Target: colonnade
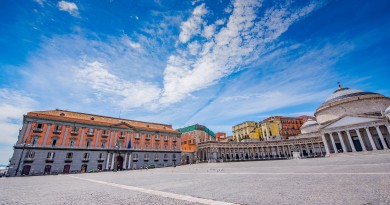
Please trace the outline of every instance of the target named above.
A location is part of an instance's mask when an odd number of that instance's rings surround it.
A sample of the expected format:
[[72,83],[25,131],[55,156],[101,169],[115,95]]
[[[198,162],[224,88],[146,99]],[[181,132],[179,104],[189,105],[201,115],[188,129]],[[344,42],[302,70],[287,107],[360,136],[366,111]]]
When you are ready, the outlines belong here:
[[300,153],[301,157],[322,157],[326,154],[325,150],[324,145],[321,140],[314,140],[310,141],[306,140],[301,142],[297,141],[290,142],[282,141],[280,143],[276,142],[270,144],[262,142],[256,143],[247,144],[241,143],[206,143],[200,146],[197,153],[197,159],[201,162],[215,162],[228,161],[251,160],[283,159],[287,159],[292,158],[292,146],[296,146],[297,149]]
[[390,125],[385,124],[383,125],[376,125],[360,127],[351,128],[343,130],[338,130],[322,133],[322,141],[324,142],[325,148],[327,155],[332,154],[342,153],[349,152],[360,152],[380,150],[388,150],[390,146]]

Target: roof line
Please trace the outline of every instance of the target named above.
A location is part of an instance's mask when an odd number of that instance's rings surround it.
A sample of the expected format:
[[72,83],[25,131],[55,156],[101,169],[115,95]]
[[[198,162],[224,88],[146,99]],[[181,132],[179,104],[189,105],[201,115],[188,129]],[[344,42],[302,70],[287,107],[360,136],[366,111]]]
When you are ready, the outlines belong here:
[[[173,126],[169,124],[158,123],[148,122],[136,120],[125,119],[123,118],[118,118],[109,116],[99,115],[87,113],[80,112],[74,111],[64,110],[60,109],[56,109],[54,110],[59,111],[70,112],[75,113],[88,115],[100,117],[104,117],[114,119],[116,119],[130,121],[144,123],[149,124],[147,123],[152,124],[167,126]],[[31,111],[34,112],[46,112],[44,111]]]

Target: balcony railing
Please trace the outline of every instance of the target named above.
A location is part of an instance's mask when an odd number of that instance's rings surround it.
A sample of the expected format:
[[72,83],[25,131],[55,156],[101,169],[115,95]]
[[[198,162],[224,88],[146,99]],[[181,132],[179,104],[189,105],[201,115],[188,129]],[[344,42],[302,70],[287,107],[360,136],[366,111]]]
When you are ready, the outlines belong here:
[[88,131],[87,136],[91,137],[94,136],[94,133],[92,132],[93,133],[89,132]]
[[58,134],[62,133],[61,132],[61,130],[57,129],[53,130],[53,133]]
[[149,158],[144,158],[144,161],[149,161]]
[[41,128],[35,128],[34,127],[33,132],[42,132],[44,130]]
[[176,138],[172,138],[174,139],[171,141],[176,142],[177,141]]
[[102,133],[102,138],[107,138],[108,137],[108,133]]
[[168,161],[168,158],[164,158],[164,161]]
[[104,158],[98,158],[97,161],[99,162],[103,162],[104,160]]
[[161,138],[157,137],[156,136],[155,141],[159,141],[160,139]]
[[136,136],[135,139],[138,140],[141,138],[138,136]]
[[147,137],[144,139],[149,140],[150,140],[150,137]]
[[119,138],[123,138],[121,139],[125,138],[125,135],[120,135]]
[[84,158],[83,157],[82,162],[88,162],[89,160],[89,158]]
[[138,158],[133,158],[133,161],[138,161]]
[[168,138],[164,138],[164,141],[168,141]]
[[74,135],[78,135],[78,131],[71,131],[71,134]]
[[24,159],[25,164],[26,163],[30,163],[34,161],[34,158],[28,158],[30,157]]
[[65,158],[65,163],[68,163],[72,162],[73,159],[71,158]]
[[159,161],[159,158],[155,158],[154,161]]
[[53,163],[54,162],[54,158],[47,158],[46,161],[46,163]]

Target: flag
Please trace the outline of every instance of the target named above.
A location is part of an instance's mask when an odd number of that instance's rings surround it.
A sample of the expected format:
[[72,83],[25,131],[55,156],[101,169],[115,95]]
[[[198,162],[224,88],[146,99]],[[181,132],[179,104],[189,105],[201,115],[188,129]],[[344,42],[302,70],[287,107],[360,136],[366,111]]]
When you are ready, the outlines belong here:
[[128,147],[130,150],[131,146],[131,138],[128,143],[127,149]]

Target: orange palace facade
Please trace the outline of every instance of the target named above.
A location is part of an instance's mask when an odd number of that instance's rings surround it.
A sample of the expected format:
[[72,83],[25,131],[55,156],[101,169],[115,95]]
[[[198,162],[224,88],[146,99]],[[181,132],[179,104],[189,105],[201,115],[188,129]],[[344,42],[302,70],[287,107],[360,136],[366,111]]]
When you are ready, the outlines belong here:
[[89,172],[98,171],[138,169],[148,167],[163,167],[181,165],[181,155],[180,132],[173,129],[172,125],[144,122],[96,115],[62,110],[44,111],[30,112],[24,115],[23,126],[19,133],[18,140],[14,147],[14,152],[10,162],[9,172],[10,176]]

